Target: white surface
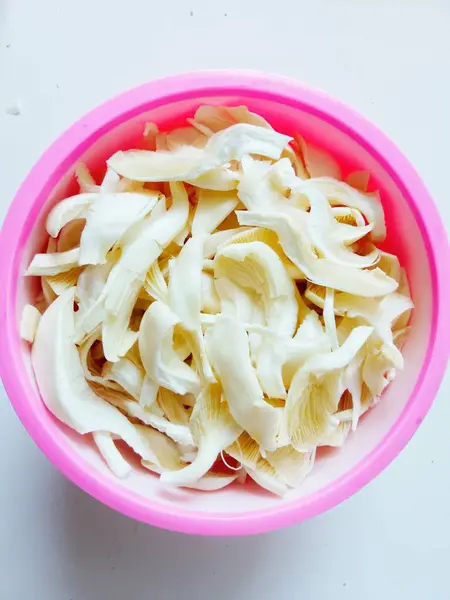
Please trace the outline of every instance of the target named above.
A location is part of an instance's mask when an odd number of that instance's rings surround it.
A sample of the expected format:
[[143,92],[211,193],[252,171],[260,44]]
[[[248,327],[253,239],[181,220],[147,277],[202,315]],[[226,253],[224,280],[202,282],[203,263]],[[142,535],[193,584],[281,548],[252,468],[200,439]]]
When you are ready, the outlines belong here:
[[[64,129],[87,110],[117,92],[157,76],[200,68],[245,67],[277,72],[302,79],[343,99],[377,123],[395,140],[419,170],[439,206],[448,229],[450,218],[447,183],[450,92],[448,77],[450,6],[449,0],[286,0],[282,3],[263,0],[227,0],[219,5],[211,0],[127,0],[123,3],[98,0],[0,0],[0,219],[20,182],[46,146]],[[0,599],[46,600],[138,600],[178,598],[201,600],[298,598],[303,600],[403,598],[449,600],[448,567],[450,556],[450,380],[448,376],[429,415],[401,457],[364,490],[333,511],[285,531],[244,539],[200,539],[154,530],[110,511],[68,483],[49,463],[30,440],[1,391],[0,416],[2,427],[0,462]],[[18,105],[21,114],[11,114]]]

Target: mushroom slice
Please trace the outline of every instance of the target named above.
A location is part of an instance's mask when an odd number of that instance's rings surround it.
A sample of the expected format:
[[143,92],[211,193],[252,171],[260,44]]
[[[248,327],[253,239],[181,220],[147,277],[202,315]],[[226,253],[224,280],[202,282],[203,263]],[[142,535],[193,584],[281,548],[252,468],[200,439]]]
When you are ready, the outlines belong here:
[[224,165],[232,160],[241,160],[243,156],[250,154],[257,154],[278,160],[283,149],[287,145],[291,138],[273,131],[246,124],[236,124],[211,136],[202,149],[184,145],[173,152],[154,152],[142,150],[118,151],[106,163],[119,174],[130,179],[138,181],[182,181],[191,180],[213,169]]
[[190,425],[194,441],[198,449],[197,456],[191,464],[181,470],[166,472],[161,475],[161,481],[178,486],[195,484],[210,470],[220,453],[237,439],[242,432],[242,428],[237,425],[230,413],[227,402],[223,400],[220,385],[212,384],[202,390],[198,397],[191,416]]
[[276,408],[265,402],[261,388],[254,369],[251,363],[248,338],[244,327],[235,320],[227,317],[221,317],[208,329],[205,335],[207,350],[209,356],[217,377],[222,386],[224,396],[227,400],[231,414],[239,425],[244,429],[265,449],[274,449],[277,444],[277,439],[282,417],[282,409]]

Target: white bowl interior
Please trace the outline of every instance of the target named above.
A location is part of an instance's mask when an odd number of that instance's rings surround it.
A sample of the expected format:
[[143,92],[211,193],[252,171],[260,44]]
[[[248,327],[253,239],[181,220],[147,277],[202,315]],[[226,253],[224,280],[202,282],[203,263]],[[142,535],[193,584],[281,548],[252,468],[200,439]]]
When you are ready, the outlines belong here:
[[[108,132],[86,151],[80,159],[99,177],[104,171],[105,160],[114,152],[140,146],[145,122],[154,121],[163,129],[183,124],[186,116],[192,116],[198,105],[205,104],[244,105],[263,116],[279,131],[289,134],[299,132],[308,140],[330,151],[340,162],[344,175],[356,169],[368,169],[371,173],[371,188],[380,191],[387,218],[388,236],[384,248],[397,254],[407,270],[415,307],[410,335],[404,348],[405,368],[384,393],[378,406],[363,417],[356,432],[351,434],[343,448],[321,453],[312,472],[300,489],[291,491],[283,500],[261,490],[255,486],[242,486],[235,484],[221,491],[206,493],[184,490],[168,491],[162,489],[156,476],[139,467],[125,480],[116,479],[108,470],[89,436],[83,437],[71,431],[56,419],[45,409],[36,387],[36,394],[28,400],[34,404],[41,420],[51,421],[56,435],[63,436],[74,452],[88,463],[87,468],[101,472],[113,480],[115,485],[125,487],[144,497],[163,504],[182,505],[185,510],[216,512],[243,512],[266,508],[306,496],[328,485],[349,471],[375,448],[393,426],[406,404],[417,381],[425,356],[431,324],[431,291],[429,267],[426,250],[420,231],[410,207],[393,179],[371,154],[343,131],[306,111],[266,100],[247,97],[215,96],[172,103],[142,114]],[[43,221],[51,206],[63,197],[78,192],[74,177],[74,165],[49,197],[24,252],[23,261],[24,270],[35,251],[43,251],[46,241]],[[25,302],[34,302],[39,284],[37,278],[23,278],[19,287],[18,316]],[[32,377],[28,346],[23,346],[23,357],[26,368]]]

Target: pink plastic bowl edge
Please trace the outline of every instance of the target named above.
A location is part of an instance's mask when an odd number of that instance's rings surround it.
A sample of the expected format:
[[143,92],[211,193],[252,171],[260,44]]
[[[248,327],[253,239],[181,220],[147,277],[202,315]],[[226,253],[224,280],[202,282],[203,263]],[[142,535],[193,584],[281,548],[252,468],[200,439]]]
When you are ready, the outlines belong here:
[[[449,353],[450,311],[445,309],[445,301],[449,302],[450,280],[448,274],[450,255],[448,240],[435,205],[416,171],[398,149],[379,129],[353,110],[322,92],[283,77],[247,71],[207,71],[191,74],[184,74],[153,81],[119,95],[90,112],[58,138],[34,166],[14,198],[4,222],[0,236],[0,281],[0,326],[4,336],[0,351],[0,374],[11,402],[23,424],[35,442],[60,471],[78,486],[103,503],[128,516],[154,526],[186,533],[206,535],[245,535],[270,531],[296,523],[329,509],[354,494],[382,471],[404,447],[422,421],[436,394],[445,371]],[[17,242],[26,218],[31,224],[38,215],[33,212],[34,198],[40,193],[49,193],[80,154],[111,128],[149,109],[166,103],[198,96],[239,94],[276,101],[306,110],[331,123],[354,138],[373,155],[391,176],[408,200],[417,220],[427,249],[433,289],[433,316],[427,353],[415,388],[400,417],[375,449],[346,474],[324,488],[306,497],[249,513],[207,513],[154,504],[118,486],[104,476],[86,471],[81,460],[56,441],[33,415],[27,399],[32,388],[24,376],[21,343],[18,337],[16,311],[17,281],[14,275],[23,249]]]

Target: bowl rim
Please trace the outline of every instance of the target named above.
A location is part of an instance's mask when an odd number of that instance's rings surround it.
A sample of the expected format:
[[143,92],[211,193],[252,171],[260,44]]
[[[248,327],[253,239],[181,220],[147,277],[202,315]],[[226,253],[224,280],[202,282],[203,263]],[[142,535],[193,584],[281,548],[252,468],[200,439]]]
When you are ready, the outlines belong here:
[[[49,147],[31,170],[15,196],[6,215],[0,235],[0,279],[3,283],[0,290],[0,328],[4,334],[4,342],[0,347],[0,375],[12,405],[29,434],[53,464],[69,479],[96,499],[127,516],[158,527],[185,533],[208,535],[244,535],[266,532],[296,523],[330,509],[358,491],[381,472],[405,446],[422,421],[430,407],[444,375],[449,353],[450,311],[445,311],[444,299],[450,295],[450,280],[446,274],[450,260],[450,251],[447,236],[436,207],[427,190],[414,168],[391,140],[367,119],[338,100],[303,83],[280,76],[245,70],[221,70],[187,73],[151,81],[120,94],[95,108],[70,127]],[[83,468],[84,461],[58,441],[35,415],[26,398],[33,392],[30,381],[24,374],[21,342],[18,336],[16,307],[18,280],[16,276],[24,246],[20,246],[21,237],[17,232],[22,230],[26,222],[34,222],[39,212],[34,203],[34,198],[48,194],[81,154],[108,130],[145,111],[178,100],[209,95],[242,95],[267,99],[300,108],[329,122],[358,141],[390,174],[410,205],[421,232],[427,250],[433,290],[433,312],[427,352],[415,387],[403,410],[391,428],[374,449],[346,473],[323,488],[304,497],[246,513],[213,513],[189,510],[148,500],[123,487],[117,486],[105,475]]]

